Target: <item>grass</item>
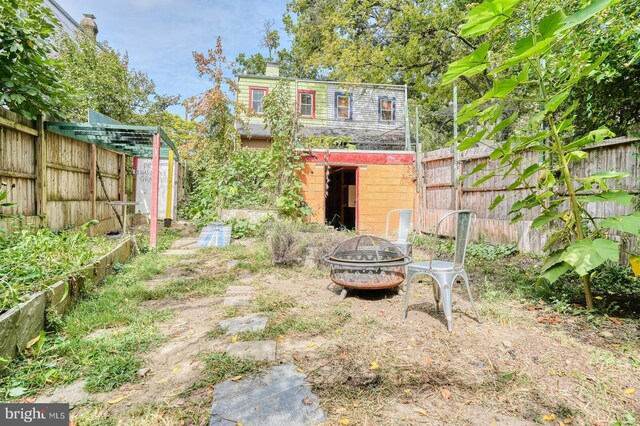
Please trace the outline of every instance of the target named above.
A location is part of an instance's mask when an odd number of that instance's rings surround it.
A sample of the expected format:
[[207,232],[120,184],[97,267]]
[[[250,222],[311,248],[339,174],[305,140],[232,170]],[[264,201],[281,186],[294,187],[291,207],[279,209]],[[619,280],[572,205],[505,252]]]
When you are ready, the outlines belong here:
[[339,328],[351,318],[351,313],[343,308],[337,308],[326,312],[316,313],[312,316],[297,314],[284,316],[282,315],[272,317],[263,331],[245,332],[241,333],[236,336],[239,341],[264,340],[275,339],[281,336],[303,335],[310,336],[322,334],[328,331]]
[[[119,267],[119,273],[108,276],[100,287],[87,289],[85,299],[78,302],[67,315],[56,322],[57,329],[49,332],[44,338],[41,349],[37,352],[28,350],[9,364],[0,378],[0,399],[9,400],[36,394],[46,387],[67,384],[86,376],[86,390],[93,392],[107,391],[136,380],[136,371],[143,364],[139,355],[164,340],[156,326],[156,322],[168,320],[172,314],[168,311],[149,311],[141,309],[140,304],[154,295],[145,288],[142,282],[163,271],[173,261],[152,250]],[[162,235],[160,240],[166,247],[175,236]],[[107,330],[97,337],[90,334],[97,330]]]
[[202,388],[212,386],[225,380],[234,378],[238,379],[244,375],[254,373],[266,367],[269,363],[240,358],[236,356],[229,355],[224,352],[213,352],[208,354],[204,357],[205,365],[203,372],[203,377],[198,381],[191,385],[188,389],[184,391],[184,394],[188,394],[193,391]]

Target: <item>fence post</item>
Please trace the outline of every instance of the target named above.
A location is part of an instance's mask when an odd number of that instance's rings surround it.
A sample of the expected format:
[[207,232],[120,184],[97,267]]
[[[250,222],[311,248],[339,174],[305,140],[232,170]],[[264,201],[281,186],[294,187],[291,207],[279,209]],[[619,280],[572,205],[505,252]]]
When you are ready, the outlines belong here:
[[[97,200],[96,191],[97,167],[97,149],[96,145],[92,144],[90,146],[89,185],[91,208],[91,220],[96,219],[97,213],[96,198]],[[90,226],[90,235],[95,235],[95,226]]]
[[45,127],[46,115],[40,114],[37,119],[37,125],[38,135],[36,139],[35,146],[36,183],[36,215],[40,217],[43,224],[46,224],[47,202],[47,143]]

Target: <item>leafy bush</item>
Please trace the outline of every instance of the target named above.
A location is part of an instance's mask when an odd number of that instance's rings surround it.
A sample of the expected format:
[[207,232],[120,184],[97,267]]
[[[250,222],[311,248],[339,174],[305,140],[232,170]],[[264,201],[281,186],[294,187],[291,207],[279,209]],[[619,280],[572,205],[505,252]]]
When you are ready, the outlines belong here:
[[36,230],[26,229],[8,233],[0,234],[0,312],[7,310],[25,300],[33,293],[53,283],[84,265],[91,263],[97,257],[107,252],[113,246],[103,237],[89,237],[83,228],[75,230],[58,232],[43,228]]
[[214,165],[211,169],[200,175],[196,182],[195,189],[191,196],[190,201],[183,212],[185,216],[201,224],[218,220],[221,209],[240,208],[266,208],[272,203],[270,192],[266,190],[265,185],[270,169],[270,150],[258,150],[240,149],[233,153],[228,162]]
[[499,245],[480,243],[470,243],[467,248],[467,255],[484,260],[490,261],[511,256],[517,253],[517,247],[512,244],[497,244]]
[[291,266],[302,262],[307,250],[307,246],[301,234],[299,224],[292,221],[275,221],[271,227],[267,239],[267,244],[273,265],[286,266]]

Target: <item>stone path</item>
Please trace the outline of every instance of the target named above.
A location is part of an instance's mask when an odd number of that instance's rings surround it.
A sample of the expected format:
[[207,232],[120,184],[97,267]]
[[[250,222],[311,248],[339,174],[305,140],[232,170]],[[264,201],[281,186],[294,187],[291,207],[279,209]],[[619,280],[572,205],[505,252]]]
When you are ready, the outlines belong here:
[[217,384],[214,389],[214,400],[211,411],[210,426],[217,425],[235,425],[240,424],[247,425],[274,426],[293,425],[300,426],[321,424],[327,421],[319,404],[318,398],[310,391],[310,385],[306,380],[304,373],[298,372],[296,366],[292,364],[285,364],[276,366],[238,381],[230,380]]
[[244,316],[227,319],[219,322],[219,326],[225,331],[227,335],[235,335],[242,332],[258,331],[262,330],[266,327],[267,317],[259,314],[250,314]]
[[166,255],[179,256],[194,256],[199,253],[196,246],[197,242],[197,238],[187,237],[185,238],[181,238],[173,242],[170,248],[162,253]]

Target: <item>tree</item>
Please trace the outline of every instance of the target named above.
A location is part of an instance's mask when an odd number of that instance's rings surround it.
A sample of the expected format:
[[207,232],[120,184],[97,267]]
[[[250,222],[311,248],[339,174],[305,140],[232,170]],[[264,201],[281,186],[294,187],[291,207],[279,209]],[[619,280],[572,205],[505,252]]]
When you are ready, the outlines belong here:
[[[523,2],[519,0],[487,0],[469,11],[460,32],[460,36],[482,40],[491,40],[490,33],[507,31],[516,39],[505,46],[496,46],[486,41],[468,55],[451,63],[442,79],[442,84],[447,85],[461,78],[485,75],[493,80],[491,88],[460,111],[459,125],[474,119],[474,123],[453,142],[458,150],[464,151],[481,144],[491,149],[490,162],[481,163],[471,173],[482,173],[475,186],[499,176],[511,181],[509,189],[522,189],[528,194],[509,208],[515,222],[521,220],[527,211],[534,211],[533,229],[551,225],[553,232],[546,246],[551,253],[544,266],[543,278],[552,282],[571,269],[582,277],[587,309],[593,309],[590,273],[606,261],[619,261],[620,244],[609,237],[609,229],[640,235],[640,213],[606,219],[593,216],[589,204],[607,202],[630,205],[634,198],[625,191],[612,188],[616,180],[628,176],[627,172],[603,171],[587,176],[575,175],[571,164],[588,159],[589,154],[583,147],[613,135],[605,126],[584,132],[574,128],[579,102],[568,103],[573,91],[586,77],[600,71],[607,55],[597,55],[583,49],[579,37],[582,25],[608,8],[616,0],[595,0],[567,15],[563,9],[540,0]],[[496,137],[499,130],[513,128],[512,135],[503,141]],[[490,205],[491,210],[506,198],[501,194]],[[521,106],[508,115],[504,113],[514,103]],[[632,262],[639,262],[640,258],[632,254]]]
[[263,22],[263,26],[260,31],[261,37],[260,43],[261,47],[268,49],[269,55],[268,59],[273,60],[272,52],[276,51],[280,44],[280,37],[278,31],[274,29],[275,24],[275,20],[266,20]]
[[194,120],[200,119],[201,130],[204,137],[194,142],[194,159],[197,168],[204,170],[214,164],[225,161],[240,144],[240,137],[235,125],[235,115],[246,109],[243,105],[233,100],[226,93],[236,94],[238,90],[236,82],[224,75],[229,67],[227,60],[223,53],[221,37],[217,36],[216,49],[209,49],[206,54],[193,51],[194,61],[200,77],[206,76],[213,83],[212,87],[201,94],[189,98],[184,101],[185,107]]
[[236,58],[234,62],[235,66],[232,71],[235,75],[241,74],[260,75],[264,75],[266,71],[266,58],[260,53],[253,54],[247,57],[245,53],[240,53]]
[[29,119],[34,119],[39,112],[44,112],[51,116],[61,116],[67,102],[67,87],[57,78],[61,64],[52,58],[55,49],[51,43],[57,21],[51,10],[44,6],[42,0],[4,0],[0,5],[0,106],[5,106]]
[[158,115],[169,106],[177,102],[177,97],[159,95],[155,89],[155,83],[144,73],[129,67],[127,54],[121,54],[103,42],[99,44],[91,37],[79,31],[74,37],[62,35],[57,42],[59,49],[58,57],[62,65],[60,79],[73,90],[72,97],[73,101],[67,110],[68,118],[74,121],[86,121],[88,109],[93,109],[124,123],[143,124],[151,124],[154,115]]
[[579,106],[576,110],[576,130],[585,131],[605,125],[618,135],[640,134],[640,99],[637,95],[640,91],[640,9],[636,2],[620,2],[609,9],[607,13],[596,17],[577,31],[576,36],[571,41],[581,49],[587,50],[596,56],[608,54],[599,68],[578,83],[572,92],[571,99],[579,102]]
[[[286,31],[293,36],[291,55],[302,63],[302,67],[313,69],[317,75],[334,80],[409,85],[409,96],[418,102],[421,119],[430,126],[433,139],[442,145],[450,136],[452,131],[451,87],[439,87],[439,82],[448,64],[476,47],[477,42],[459,35],[457,29],[463,20],[465,8],[478,0],[454,0],[445,2],[438,0],[368,0],[358,1],[322,0],[311,2],[304,0],[290,0],[284,20]],[[468,102],[488,88],[489,81],[483,74],[463,79],[458,83],[458,98],[461,103]]]

